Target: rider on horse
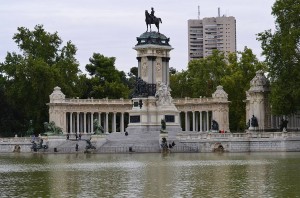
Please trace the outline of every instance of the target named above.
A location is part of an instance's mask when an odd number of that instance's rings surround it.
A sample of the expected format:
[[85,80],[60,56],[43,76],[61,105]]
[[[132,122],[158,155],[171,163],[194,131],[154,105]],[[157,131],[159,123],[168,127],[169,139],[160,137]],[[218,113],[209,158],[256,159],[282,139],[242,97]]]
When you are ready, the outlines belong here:
[[150,16],[151,16],[153,22],[154,22],[156,18],[154,14],[155,12],[153,7],[151,7],[151,12]]
[[151,13],[149,14],[147,10],[145,10],[146,20],[147,30],[148,32],[148,25],[150,25],[150,32],[151,30],[151,24],[155,24],[158,30],[159,33],[159,23],[162,23],[161,18],[157,18],[154,14],[155,12],[153,7],[151,7]]

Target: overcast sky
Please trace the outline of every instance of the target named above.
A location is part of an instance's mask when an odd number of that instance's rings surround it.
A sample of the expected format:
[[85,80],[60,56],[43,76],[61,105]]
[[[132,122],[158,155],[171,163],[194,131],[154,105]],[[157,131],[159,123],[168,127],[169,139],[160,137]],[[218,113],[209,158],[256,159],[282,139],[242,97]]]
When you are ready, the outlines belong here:
[[[85,73],[85,66],[94,52],[99,53],[109,57],[116,57],[116,68],[129,73],[130,67],[137,66],[136,51],[132,49],[137,43],[136,38],[146,31],[145,19],[144,12],[154,7],[156,16],[161,18],[163,23],[160,26],[160,32],[170,38],[170,43],[174,49],[171,52],[170,66],[175,68],[180,71],[187,68],[188,60],[188,48],[187,19],[198,19],[198,6],[200,6],[200,18],[209,17],[216,17],[218,13],[218,6],[221,10],[221,15],[232,16],[236,18],[237,26],[237,50],[242,52],[245,46],[252,49],[259,59],[262,61],[260,44],[256,39],[256,34],[268,29],[274,29],[274,18],[271,14],[271,8],[276,0],[159,0],[84,0],[0,0],[0,17],[1,21],[0,36],[0,62],[3,62],[7,52],[19,51],[12,38],[17,31],[17,27],[25,27],[33,30],[34,26],[38,24],[42,24],[47,32],[53,33],[57,31],[64,43],[71,40],[78,49],[76,57],[80,64],[80,69]],[[157,30],[154,26],[152,30]]]

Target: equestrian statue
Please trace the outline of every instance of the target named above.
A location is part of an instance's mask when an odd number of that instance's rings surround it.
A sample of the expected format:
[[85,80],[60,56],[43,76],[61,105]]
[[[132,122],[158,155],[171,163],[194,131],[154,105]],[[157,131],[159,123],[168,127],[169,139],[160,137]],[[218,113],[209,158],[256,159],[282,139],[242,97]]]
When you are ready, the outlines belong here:
[[153,6],[151,9],[151,14],[149,14],[148,10],[145,10],[145,18],[146,16],[145,20],[147,28],[147,33],[148,31],[148,24],[150,27],[150,33],[151,31],[151,24],[155,24],[155,25],[157,28],[159,34],[159,23],[163,23],[162,22],[161,18],[156,17],[154,14],[154,11],[155,13]]

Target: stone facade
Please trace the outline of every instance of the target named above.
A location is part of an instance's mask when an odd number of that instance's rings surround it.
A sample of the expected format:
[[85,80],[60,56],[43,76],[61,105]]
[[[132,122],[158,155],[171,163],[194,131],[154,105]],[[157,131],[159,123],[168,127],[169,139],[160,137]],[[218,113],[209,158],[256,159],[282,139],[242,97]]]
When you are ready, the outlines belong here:
[[[54,121],[57,126],[62,128],[64,133],[89,133],[93,132],[93,120],[97,119],[106,132],[124,132],[129,122],[129,114],[133,109],[135,102],[139,102],[139,100],[123,99],[92,99],[66,98],[62,97],[58,100],[54,99],[64,95],[57,86],[50,96],[50,103],[46,104],[49,106],[49,122]],[[175,118],[175,123],[178,123],[181,129],[185,131],[205,132],[211,130],[211,120],[214,119],[220,124],[220,130],[229,131],[229,122],[228,115],[229,109],[226,97],[216,97],[217,93],[210,98],[191,98],[173,99],[172,101],[178,112],[178,117]],[[151,105],[155,107],[157,99],[154,97],[148,99],[143,98],[145,105]],[[215,93],[220,92],[224,94],[220,86]],[[160,119],[163,117],[158,117],[156,122],[160,124]],[[168,113],[167,109],[163,109],[164,115]],[[141,119],[148,119],[147,116]],[[174,108],[172,107],[172,112],[174,112]],[[173,125],[169,123],[168,126]],[[138,109],[141,107],[135,107]]]

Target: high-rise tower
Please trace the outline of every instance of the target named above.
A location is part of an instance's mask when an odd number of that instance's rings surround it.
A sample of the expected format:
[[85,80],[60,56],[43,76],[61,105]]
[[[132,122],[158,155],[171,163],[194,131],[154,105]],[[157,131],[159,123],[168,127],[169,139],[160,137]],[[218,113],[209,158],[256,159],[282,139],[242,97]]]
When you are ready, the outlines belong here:
[[220,10],[218,10],[218,17],[212,17],[200,19],[192,19],[188,20],[188,53],[189,60],[201,58],[211,55],[213,50],[217,50],[225,52],[225,54],[232,52],[236,52],[236,19],[232,16],[220,16]]

